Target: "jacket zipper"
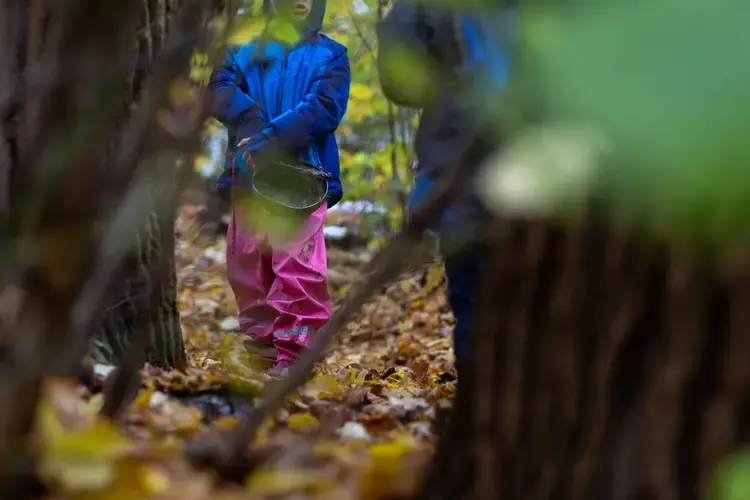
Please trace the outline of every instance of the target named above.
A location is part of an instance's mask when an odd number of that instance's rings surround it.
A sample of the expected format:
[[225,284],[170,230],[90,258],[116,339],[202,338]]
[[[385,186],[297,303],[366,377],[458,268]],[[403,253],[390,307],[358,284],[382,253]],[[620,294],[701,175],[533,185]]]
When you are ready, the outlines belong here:
[[288,58],[292,51],[287,51],[284,55],[281,72],[279,78],[279,90],[277,94],[277,100],[276,117],[280,116],[282,112],[281,109],[283,91],[285,83],[285,74],[287,67]]

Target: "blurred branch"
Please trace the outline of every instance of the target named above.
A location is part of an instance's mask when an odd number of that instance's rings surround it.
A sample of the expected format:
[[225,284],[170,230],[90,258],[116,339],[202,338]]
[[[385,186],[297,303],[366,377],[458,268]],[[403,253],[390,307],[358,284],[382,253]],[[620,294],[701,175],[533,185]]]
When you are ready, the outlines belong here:
[[374,64],[376,61],[376,56],[375,49],[367,38],[364,33],[359,22],[356,17],[356,15],[350,8],[349,12],[349,16],[353,26],[358,36],[362,42],[367,51],[371,55]]
[[[398,170],[397,142],[395,129],[396,125],[395,120],[395,113],[394,104],[388,100],[388,123],[391,148],[390,156],[391,170],[391,175],[392,179],[396,184],[400,184],[400,178]],[[404,195],[400,191],[395,194],[398,202],[402,209],[402,221],[406,223],[406,204]],[[378,22],[382,21],[384,6],[384,0],[378,0]]]

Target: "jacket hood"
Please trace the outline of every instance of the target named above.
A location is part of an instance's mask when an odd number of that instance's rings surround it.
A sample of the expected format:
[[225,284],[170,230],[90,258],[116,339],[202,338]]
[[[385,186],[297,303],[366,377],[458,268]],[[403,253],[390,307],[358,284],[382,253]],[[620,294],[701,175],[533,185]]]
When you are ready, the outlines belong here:
[[[305,21],[302,32],[302,38],[318,33],[322,28],[324,17],[325,15],[327,0],[312,0],[311,9],[310,13]],[[266,15],[272,15],[275,11],[275,4],[274,0],[263,0],[263,10]]]

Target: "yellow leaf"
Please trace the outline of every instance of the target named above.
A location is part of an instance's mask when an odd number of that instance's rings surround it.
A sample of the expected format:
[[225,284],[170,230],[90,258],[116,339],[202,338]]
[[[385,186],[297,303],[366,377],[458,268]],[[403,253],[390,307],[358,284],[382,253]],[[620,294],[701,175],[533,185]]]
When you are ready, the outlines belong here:
[[287,20],[281,17],[273,17],[268,22],[266,26],[267,32],[270,35],[271,39],[281,42],[287,45],[290,45],[298,42],[300,38],[299,32],[293,24]]
[[226,431],[233,429],[237,425],[238,421],[237,417],[229,416],[222,416],[214,422],[215,426],[220,429]]
[[260,447],[265,446],[269,443],[269,427],[261,427],[256,434],[256,438],[254,442],[255,445]]
[[56,415],[52,406],[48,403],[42,403],[39,408],[37,418],[38,426],[45,439],[50,440],[58,439],[63,436],[65,432],[65,428]]
[[201,411],[195,408],[187,407],[183,407],[175,413],[175,422],[177,429],[183,433],[190,434],[198,430],[203,418],[203,415]]
[[224,371],[226,376],[231,380],[233,387],[236,391],[245,393],[254,396],[259,396],[262,391],[265,381],[269,378],[262,371],[266,363],[259,359],[252,358],[243,344],[235,335],[226,335],[223,340],[223,348],[216,353]]
[[140,392],[129,408],[133,411],[144,411],[148,409],[150,401],[154,391],[154,387],[150,387]]
[[147,491],[152,494],[163,494],[169,490],[170,480],[168,476],[162,472],[151,468],[144,468],[141,469],[141,479]]
[[131,450],[132,446],[128,439],[120,433],[114,423],[104,419],[97,419],[91,427],[66,433],[56,439],[48,440],[47,452],[52,456],[65,456],[76,457],[87,456],[104,459],[118,457]]
[[415,446],[414,442],[406,439],[400,439],[395,441],[375,444],[370,448],[370,454],[373,460],[386,463],[396,462],[408,453],[414,450]]
[[168,99],[171,104],[175,106],[183,105],[194,100],[195,95],[195,91],[188,83],[183,80],[175,80],[170,86],[168,90]]
[[79,405],[79,409],[81,413],[86,414],[92,415],[98,413],[104,405],[104,393],[94,394],[88,401],[81,401]]
[[316,455],[334,458],[340,462],[354,467],[362,460],[354,453],[367,446],[366,442],[362,441],[351,441],[344,443],[338,441],[333,442],[320,442],[315,444],[313,448]]
[[273,417],[269,416],[264,419],[263,426],[267,429],[272,429],[275,425],[275,421]]
[[317,375],[309,382],[301,392],[305,396],[313,398],[320,398],[323,393],[335,394],[340,389],[340,383],[334,376],[325,374],[326,375]]
[[387,387],[392,388],[396,388],[401,387],[405,379],[405,375],[401,372],[397,372],[388,376],[385,381]]
[[204,154],[199,154],[194,157],[194,163],[193,161],[195,171],[199,172],[206,166],[210,167],[212,163],[211,159],[208,155]]
[[261,34],[265,24],[264,18],[257,16],[248,16],[234,28],[232,33],[229,38],[228,43],[231,45],[242,45],[250,42]]
[[426,288],[429,290],[435,289],[442,284],[444,275],[442,267],[436,266],[431,266],[427,274],[426,279]]
[[74,500],[92,500],[96,499],[117,500],[129,500],[139,498],[151,498],[157,495],[162,495],[170,490],[171,482],[169,477],[162,471],[151,465],[131,458],[118,461],[111,469],[112,480],[102,488],[82,490],[75,490],[65,497]]
[[325,491],[335,488],[335,483],[329,478],[310,472],[299,470],[261,470],[250,476],[247,483],[247,489],[253,493],[264,495],[286,495],[298,492],[305,492],[319,494]]
[[198,83],[207,84],[209,81],[212,70],[212,68],[207,66],[198,66],[196,65],[191,67],[189,76],[191,81],[198,82]]
[[419,473],[415,473],[412,462],[407,463],[403,459],[415,449],[415,440],[408,435],[389,442],[377,444],[371,447],[371,460],[364,469],[360,483],[364,499],[400,498],[412,498],[419,486]]
[[350,89],[350,97],[355,99],[364,100],[368,100],[373,97],[373,92],[371,88],[365,85],[358,83],[352,83]]
[[69,462],[62,464],[44,464],[42,470],[44,475],[52,475],[68,490],[100,490],[109,486],[115,480],[115,468],[113,462],[99,461],[93,460],[91,461],[85,461]]
[[300,431],[314,427],[318,424],[318,420],[312,415],[308,413],[296,413],[289,416],[288,423],[289,427],[293,430]]
[[60,434],[56,428],[46,428],[52,433],[45,433],[46,441],[41,468],[44,474],[57,478],[62,484],[71,489],[96,489],[104,487],[114,479],[114,461],[132,449],[131,442],[120,433],[112,422],[98,418],[91,427]]

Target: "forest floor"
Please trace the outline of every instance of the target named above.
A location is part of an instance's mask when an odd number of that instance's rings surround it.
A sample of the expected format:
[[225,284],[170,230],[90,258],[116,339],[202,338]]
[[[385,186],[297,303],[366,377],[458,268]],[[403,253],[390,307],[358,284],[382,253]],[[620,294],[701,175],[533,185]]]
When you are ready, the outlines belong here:
[[[289,401],[285,408],[265,422],[251,448],[254,456],[261,457],[264,464],[242,485],[218,484],[211,473],[192,470],[183,458],[186,439],[231,428],[247,413],[269,379],[241,343],[233,297],[225,277],[224,238],[212,242],[196,230],[193,216],[197,207],[183,206],[178,224],[177,258],[180,308],[190,362],[187,372],[143,368],[144,384],[122,419],[115,424],[96,415],[103,398],[65,381],[50,382],[39,416],[44,439],[43,474],[58,498],[169,498],[190,499],[271,498],[381,499],[411,498],[430,459],[435,445],[436,426],[450,406],[454,391],[450,334],[452,318],[445,302],[442,271],[435,263],[393,284],[369,302],[338,338],[308,384]],[[330,248],[331,289],[337,303],[360,278],[360,270],[369,257],[366,251],[346,252]]]

